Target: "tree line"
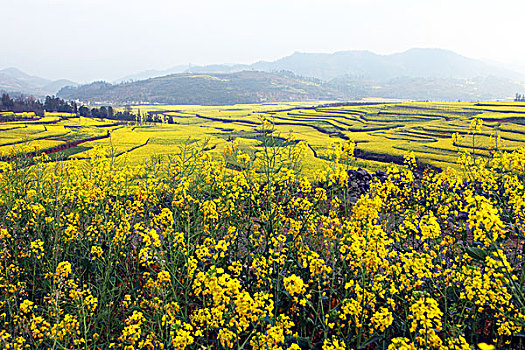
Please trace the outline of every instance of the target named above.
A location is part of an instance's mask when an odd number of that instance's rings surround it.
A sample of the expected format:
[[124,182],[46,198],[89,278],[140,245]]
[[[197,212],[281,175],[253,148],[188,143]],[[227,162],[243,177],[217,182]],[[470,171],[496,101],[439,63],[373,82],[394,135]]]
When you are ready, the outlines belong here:
[[10,97],[8,93],[3,93],[0,102],[0,112],[12,112],[17,113],[28,112],[32,112],[36,115],[40,116],[44,116],[44,112],[52,112],[69,113],[78,114],[78,107],[77,103],[73,101],[67,102],[60,98],[52,96],[46,96],[45,100],[42,101],[31,96],[25,96],[21,95],[14,98]]
[[126,108],[123,112],[115,112],[112,106],[108,106],[94,107],[90,108],[83,105],[79,106],[75,101],[66,101],[58,97],[52,96],[48,96],[42,101],[33,97],[20,95],[14,98],[10,97],[8,93],[3,93],[0,102],[0,112],[11,112],[15,113],[32,112],[38,116],[43,117],[45,112],[51,112],[70,113],[78,116],[99,118],[114,119],[130,121],[137,121],[137,116],[130,108]]
[[516,94],[514,101],[517,102],[525,102],[525,94],[521,94],[517,93]]

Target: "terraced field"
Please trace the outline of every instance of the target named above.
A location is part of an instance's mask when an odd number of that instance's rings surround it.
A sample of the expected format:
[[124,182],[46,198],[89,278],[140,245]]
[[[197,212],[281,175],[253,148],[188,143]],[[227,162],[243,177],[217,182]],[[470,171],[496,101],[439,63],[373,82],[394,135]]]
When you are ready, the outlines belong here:
[[[424,102],[331,104],[324,102],[310,103],[295,103],[219,106],[133,106],[135,112],[161,115],[166,122],[171,116],[173,124],[161,123],[141,125],[63,115],[51,114],[41,119],[0,123],[0,152],[7,154],[15,147],[24,144],[58,152],[55,158],[65,159],[89,156],[89,150],[98,145],[111,146],[117,157],[126,157],[133,163],[138,163],[155,156],[173,153],[180,145],[189,142],[206,141],[206,149],[215,157],[220,157],[225,145],[234,140],[245,150],[256,151],[261,139],[260,126],[264,118],[274,125],[275,135],[284,138],[291,136],[296,140],[306,141],[308,145],[304,166],[306,172],[314,171],[327,162],[329,146],[336,141],[353,140],[356,144],[356,165],[374,169],[384,167],[386,163],[401,162],[406,151],[414,151],[417,158],[424,165],[441,168],[454,165],[459,150],[474,151],[481,156],[488,156],[495,139],[499,136],[498,144],[511,150],[522,146],[525,139],[525,103],[494,102],[476,103],[428,103]],[[470,125],[475,118],[483,119],[483,125],[474,138],[469,131]],[[463,138],[453,143],[452,136],[456,133]]]

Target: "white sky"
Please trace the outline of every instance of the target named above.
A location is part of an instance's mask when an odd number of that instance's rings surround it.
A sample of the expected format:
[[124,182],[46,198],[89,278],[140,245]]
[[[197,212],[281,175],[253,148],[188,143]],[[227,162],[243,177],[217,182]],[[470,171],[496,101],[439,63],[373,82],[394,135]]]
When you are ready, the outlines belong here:
[[81,82],[102,79],[110,81],[132,73],[148,69],[165,69],[176,65],[224,63],[252,63],[259,60],[273,60],[297,52],[331,52],[347,50],[368,50],[383,54],[399,52],[415,47],[435,47],[452,50],[469,57],[485,59],[525,66],[525,47],[523,43],[525,16],[525,1],[515,0],[310,0],[0,0],[0,26],[2,37],[0,44],[0,68],[16,67],[28,73],[52,79],[65,78]]

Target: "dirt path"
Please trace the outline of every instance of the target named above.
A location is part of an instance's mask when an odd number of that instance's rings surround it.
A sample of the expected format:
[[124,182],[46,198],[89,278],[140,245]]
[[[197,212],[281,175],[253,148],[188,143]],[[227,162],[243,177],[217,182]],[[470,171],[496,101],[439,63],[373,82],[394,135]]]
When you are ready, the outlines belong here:
[[21,155],[9,156],[4,156],[0,157],[0,161],[11,161],[17,158],[22,157],[32,158],[39,155],[44,154],[42,153],[50,154],[66,150],[70,148],[75,147],[83,143],[102,139],[109,138],[110,135],[109,130],[105,135],[97,136],[93,137],[64,143],[64,144],[45,149],[39,150],[32,152],[25,153]]

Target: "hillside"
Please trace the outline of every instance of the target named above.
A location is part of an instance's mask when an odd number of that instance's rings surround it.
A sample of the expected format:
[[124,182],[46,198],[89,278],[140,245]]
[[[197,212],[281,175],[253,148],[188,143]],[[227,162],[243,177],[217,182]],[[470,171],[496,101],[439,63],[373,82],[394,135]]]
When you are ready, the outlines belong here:
[[27,74],[16,68],[8,68],[0,70],[0,91],[13,92],[40,97],[48,95],[54,95],[62,88],[66,86],[75,86],[79,84],[68,80],[63,79],[54,81]]
[[194,104],[215,105],[245,103],[252,103],[280,101],[317,100],[323,99],[328,100],[340,99],[344,97],[339,91],[323,85],[313,80],[304,79],[288,73],[272,73],[253,71],[244,71],[235,73],[207,74],[176,74],[139,81],[119,84],[113,84],[98,82],[74,88],[68,87],[59,91],[58,96],[65,99],[76,99],[88,102],[135,103],[140,102],[176,104]]
[[511,99],[517,94],[525,91],[525,75],[523,71],[495,63],[473,59],[443,49],[412,49],[401,53],[381,55],[368,51],[343,51],[332,53],[296,53],[271,62],[262,61],[249,65],[234,65],[178,66],[163,70],[150,70],[131,74],[113,83],[97,82],[81,86],[69,80],[52,81],[27,74],[15,68],[0,69],[0,91],[17,92],[38,97],[57,94],[62,98],[93,102],[118,104],[133,103],[219,104],[252,103],[271,101],[300,101],[325,99],[336,100],[351,100],[365,98],[387,98],[421,100],[470,101],[496,99]]
[[[61,93],[64,98],[74,97],[83,100],[104,101],[118,103],[123,101],[173,103],[223,104],[249,102],[303,100],[332,98],[348,100],[366,98],[387,98],[421,100],[471,101],[495,99],[512,99],[516,93],[525,90],[525,73],[514,71],[505,66],[466,57],[448,50],[426,48],[409,50],[401,53],[381,55],[368,51],[344,51],[332,53],[296,53],[271,62],[260,61],[251,65],[221,65],[193,66],[184,73],[131,84],[115,85],[105,90],[99,90],[98,85],[76,89],[66,89]],[[135,74],[134,77],[150,77],[171,71],[147,71]],[[283,71],[302,77],[310,77],[317,79],[315,89],[310,85],[309,78],[297,78],[287,74],[283,77]],[[264,86],[264,82],[269,82],[278,77],[279,88]],[[100,92],[112,91],[108,96],[93,94],[94,88]],[[228,83],[219,83],[222,77],[242,77],[229,79]],[[298,80],[307,81],[308,88],[302,88]],[[173,67],[172,73],[183,67]],[[229,89],[223,92],[221,87]],[[217,77],[208,79],[203,77]]]
[[[490,63],[460,55],[450,50],[427,48],[414,48],[404,52],[386,55],[377,54],[370,51],[355,50],[330,53],[307,53],[297,52],[274,61],[260,61],[250,65],[246,64],[193,66],[184,72],[199,73],[229,73],[247,70],[254,70],[272,72],[285,70],[293,72],[298,75],[313,77],[326,81],[346,75],[366,80],[385,81],[401,77],[407,77],[441,79],[468,79],[491,76],[506,78],[512,81],[525,81],[525,70],[512,66],[508,67],[497,63]],[[180,71],[144,71],[133,76],[144,79],[178,72]],[[183,67],[179,66],[174,68],[179,69]]]
[[457,79],[459,78],[433,78],[411,77],[407,76],[395,78],[385,81],[368,80],[346,75],[331,79],[325,86],[335,89],[348,98],[353,99],[358,99],[370,97],[399,99],[453,101],[461,100],[466,101],[512,99],[516,92],[525,90],[524,85],[506,78],[493,76]]
[[385,55],[381,55],[368,51],[343,51],[330,54],[302,53],[297,52],[291,55],[272,62],[257,62],[251,68],[263,70],[290,70],[299,75],[310,76],[325,80],[330,80],[342,75],[348,75],[360,78],[381,81],[386,81],[400,77],[469,79],[478,77],[495,76],[516,80],[525,81],[525,74],[516,73],[501,66],[488,64],[482,61],[463,56],[448,50],[439,49],[417,48],[400,53]]
[[160,70],[151,69],[132,74],[127,75],[116,80],[114,83],[121,83],[134,81],[141,80],[145,80],[150,78],[174,74],[183,73],[188,69],[188,65],[178,65],[180,66],[175,66],[168,69]]
[[288,72],[272,73],[256,71],[243,71],[232,73],[190,73],[176,74],[139,81],[117,84],[112,84],[105,82],[96,82],[78,87],[66,87],[59,91],[58,96],[65,99],[72,99],[90,103],[132,104],[141,103],[221,105],[226,104],[318,100],[355,100],[365,98],[386,98],[420,100],[469,101],[499,99],[511,99],[517,91],[524,91],[524,86],[506,78],[491,76],[468,79],[400,77],[385,81],[369,80],[348,75],[343,75],[326,82],[296,76]]

